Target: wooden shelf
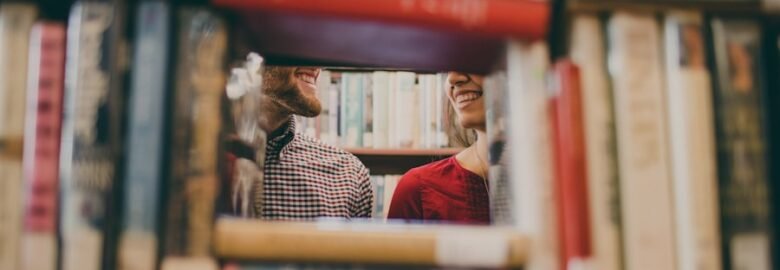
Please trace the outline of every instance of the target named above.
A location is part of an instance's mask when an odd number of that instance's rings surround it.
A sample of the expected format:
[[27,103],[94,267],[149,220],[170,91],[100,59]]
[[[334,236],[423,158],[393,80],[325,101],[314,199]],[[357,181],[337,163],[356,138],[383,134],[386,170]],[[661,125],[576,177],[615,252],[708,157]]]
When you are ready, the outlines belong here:
[[215,225],[215,244],[214,249],[218,257],[231,260],[250,261],[290,261],[299,262],[371,264],[448,266],[501,268],[522,266],[526,260],[529,247],[528,239],[514,230],[507,228],[487,226],[387,224],[380,223],[332,221],[318,222],[274,222],[255,220],[220,218]]
[[345,149],[358,157],[369,170],[371,174],[383,175],[384,174],[403,174],[413,168],[421,166],[428,163],[446,158],[456,154],[464,149],[458,148],[430,149],[381,149],[359,148]]

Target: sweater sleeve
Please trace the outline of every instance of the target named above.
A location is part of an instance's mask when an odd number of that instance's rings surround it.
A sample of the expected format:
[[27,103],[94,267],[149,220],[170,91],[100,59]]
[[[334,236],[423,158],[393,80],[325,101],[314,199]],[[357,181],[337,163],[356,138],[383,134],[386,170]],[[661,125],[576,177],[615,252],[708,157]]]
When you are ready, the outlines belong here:
[[421,193],[422,181],[415,171],[414,169],[402,176],[394,192],[388,212],[388,219],[423,220],[422,198]]

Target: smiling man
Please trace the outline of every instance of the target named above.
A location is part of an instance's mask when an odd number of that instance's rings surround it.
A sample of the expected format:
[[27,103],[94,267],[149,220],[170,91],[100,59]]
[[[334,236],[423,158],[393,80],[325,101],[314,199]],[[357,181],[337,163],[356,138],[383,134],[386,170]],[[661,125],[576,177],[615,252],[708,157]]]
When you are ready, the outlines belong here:
[[262,190],[253,190],[254,195],[261,191],[262,196],[255,196],[252,202],[254,211],[263,210],[255,215],[268,219],[299,220],[308,220],[320,217],[338,217],[345,218],[370,217],[372,208],[372,192],[368,171],[362,163],[353,155],[343,150],[323,143],[316,139],[296,132],[296,124],[293,115],[300,115],[306,117],[315,117],[321,113],[321,105],[317,95],[317,82],[321,69],[308,67],[264,67],[263,72],[262,101],[262,114],[258,120],[258,125],[268,133],[265,162],[265,173]]

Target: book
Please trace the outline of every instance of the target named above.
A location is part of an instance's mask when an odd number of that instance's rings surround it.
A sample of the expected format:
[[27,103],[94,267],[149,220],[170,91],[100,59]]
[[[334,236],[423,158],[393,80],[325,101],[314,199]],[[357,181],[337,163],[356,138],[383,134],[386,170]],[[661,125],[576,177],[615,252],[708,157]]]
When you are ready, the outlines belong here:
[[65,27],[64,23],[48,22],[39,22],[33,25],[30,35],[30,41],[25,119],[24,164],[24,231],[22,235],[21,260],[20,268],[32,270],[57,270],[57,249],[58,185],[58,171],[60,136],[62,121],[62,112],[65,54]]
[[138,269],[153,269],[157,266],[162,203],[161,202],[161,188],[164,182],[166,164],[164,150],[166,130],[166,112],[168,96],[169,68],[168,60],[171,12],[170,4],[160,1],[145,1],[139,3],[134,19],[135,33],[133,60],[134,66],[130,80],[127,138],[124,145],[125,151],[125,161],[123,217],[120,234],[119,253],[117,268],[125,270]]
[[595,14],[577,14],[572,21],[570,57],[580,68],[581,82],[582,108],[586,147],[588,198],[592,248],[592,264],[594,269],[613,270],[623,269],[622,258],[622,250],[619,188],[615,134],[615,128],[611,89],[608,81],[603,28],[601,21]]
[[362,147],[369,148],[373,148],[373,133],[374,119],[373,112],[374,96],[373,89],[374,91],[372,80],[373,76],[369,73],[364,73],[360,75],[362,78],[360,86],[362,90],[362,122],[363,126],[362,137]]
[[560,251],[562,269],[587,269],[591,259],[591,245],[587,179],[587,165],[585,145],[580,73],[580,69],[571,60],[561,59],[554,63],[551,69],[551,91],[552,95],[550,109],[554,144],[555,174],[555,187],[557,195],[558,221],[559,234],[561,246]]
[[676,269],[673,219],[673,198],[667,149],[666,124],[664,116],[664,82],[661,49],[661,39],[659,26],[651,14],[616,12],[608,21],[608,59],[614,98],[618,160],[619,168],[621,213],[624,239],[625,268],[630,270],[645,269]]
[[394,108],[405,108],[400,110],[396,110],[394,114],[391,114],[392,123],[389,131],[395,133],[390,144],[390,148],[414,148],[415,132],[417,128],[418,115],[416,114],[417,108],[412,101],[416,99],[415,82],[416,78],[416,74],[411,72],[396,72],[395,77],[395,85],[391,90],[391,98],[395,98],[388,107],[391,111]]
[[766,123],[771,121],[762,114],[762,105],[765,101],[761,90],[767,85],[762,80],[761,65],[764,58],[761,51],[761,28],[757,20],[745,18],[733,18],[715,17],[708,23],[711,27],[714,65],[715,86],[714,97],[716,138],[718,157],[718,169],[721,228],[721,243],[724,269],[773,269],[777,267],[773,262],[770,249],[771,226],[769,213],[770,203],[768,194],[770,178],[768,174],[767,153]]
[[258,9],[293,12],[331,16],[340,16],[350,18],[380,20],[390,22],[433,27],[450,30],[470,31],[476,33],[500,36],[510,35],[516,37],[534,40],[543,38],[547,30],[547,24],[549,13],[549,4],[543,1],[511,0],[472,1],[447,0],[431,1],[378,0],[367,3],[362,1],[346,0],[336,0],[325,3],[314,0],[295,1],[287,0],[283,1],[275,0],[218,0],[213,3],[219,6],[237,9]]
[[712,89],[707,68],[702,16],[696,13],[673,12],[666,15],[664,26],[667,87],[666,88],[666,114],[669,127],[670,167],[674,191],[677,270],[708,269],[718,270],[722,268],[720,255],[718,195],[712,104]]
[[507,102],[513,105],[508,107],[509,117],[507,130],[512,142],[507,149],[512,155],[510,175],[513,182],[511,193],[514,197],[513,209],[516,216],[516,222],[513,226],[522,233],[528,235],[534,248],[529,251],[527,269],[534,270],[559,269],[559,252],[557,224],[555,213],[556,200],[554,195],[553,176],[552,143],[550,125],[547,80],[546,76],[549,68],[548,46],[542,42],[529,43],[513,41],[507,45],[507,65],[508,81]]
[[170,149],[170,173],[168,177],[168,191],[166,204],[165,235],[161,269],[216,269],[217,265],[211,254],[213,223],[219,184],[217,171],[220,122],[220,105],[222,92],[226,84],[226,79],[223,73],[227,48],[227,32],[224,20],[206,8],[194,6],[181,6],[176,12],[176,20],[179,26],[175,36],[176,52],[172,128]]
[[392,114],[391,115],[388,99],[389,99],[390,83],[390,73],[386,71],[376,71],[372,73],[372,82],[373,102],[372,106],[373,122],[373,146],[376,148],[388,148],[388,133],[392,131],[389,129],[389,120]]
[[[221,259],[245,261],[283,261],[331,263],[381,264],[457,267],[464,268],[469,267],[500,268],[521,266],[529,249],[527,239],[513,229],[481,226],[432,225],[421,225],[398,223],[380,224],[371,221],[361,222],[322,221],[314,222],[271,222],[255,220],[219,218],[215,230],[215,252]],[[257,245],[257,243],[268,243],[273,240],[274,245]]]
[[[768,85],[764,89],[766,104],[778,104],[780,97],[776,91],[772,91],[772,89],[780,89],[780,76],[776,76],[780,71],[780,19],[776,18],[764,19],[764,31],[763,35],[765,58],[764,64]],[[780,173],[780,140],[780,125],[775,121],[768,121],[767,129],[768,133],[769,143],[768,151],[770,151],[769,164],[771,179],[775,179]],[[774,224],[773,237],[770,241],[772,243],[780,243],[780,231],[776,228],[780,221],[780,196],[777,195],[780,187],[776,181],[770,181],[770,198],[772,207],[770,214],[772,217],[772,224]],[[767,115],[780,115],[777,106],[765,106]],[[780,248],[772,248],[772,258],[780,258]]]
[[343,73],[341,76],[341,104],[340,108],[341,112],[341,132],[342,146],[347,147],[363,147],[363,134],[364,126],[363,111],[364,107],[363,84],[363,74],[359,73]]
[[20,255],[19,250],[22,232],[23,216],[22,193],[23,195],[23,145],[26,96],[26,86],[30,30],[37,16],[37,9],[34,4],[14,3],[3,3],[0,7],[0,109],[0,155],[0,174],[5,179],[0,182],[0,269],[16,269],[20,267]]
[[64,106],[61,147],[60,174],[61,214],[60,226],[61,248],[61,270],[114,268],[119,221],[117,202],[120,197],[120,150],[122,139],[123,84],[124,68],[120,51],[123,41],[123,9],[120,2],[98,2],[78,1],[72,6],[68,23]]
[[336,104],[332,104],[330,96],[331,94],[330,90],[331,84],[331,72],[327,70],[322,70],[317,81],[317,85],[318,97],[322,106],[322,110],[320,115],[317,120],[318,132],[317,137],[322,141],[328,144],[333,144],[332,139],[335,135],[332,132],[329,117]]
[[507,129],[509,115],[507,109],[508,76],[506,66],[500,66],[497,70],[485,77],[483,85],[486,130],[488,153],[487,162],[489,166],[487,176],[484,180],[488,181],[491,219],[491,224],[504,225],[512,225],[517,221],[513,207],[515,198],[512,193],[514,184],[509,175],[512,153],[506,150],[512,142]]

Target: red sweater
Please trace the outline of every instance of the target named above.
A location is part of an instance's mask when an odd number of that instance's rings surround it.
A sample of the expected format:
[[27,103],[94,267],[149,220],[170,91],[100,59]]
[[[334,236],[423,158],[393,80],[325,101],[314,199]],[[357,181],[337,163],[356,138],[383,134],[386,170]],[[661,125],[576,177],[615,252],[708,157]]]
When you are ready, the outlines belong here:
[[403,175],[395,190],[389,210],[388,219],[420,220],[427,221],[441,221],[457,223],[482,224],[490,224],[489,198],[487,188],[487,182],[480,176],[462,167],[454,157],[449,158],[434,162],[411,170]]

